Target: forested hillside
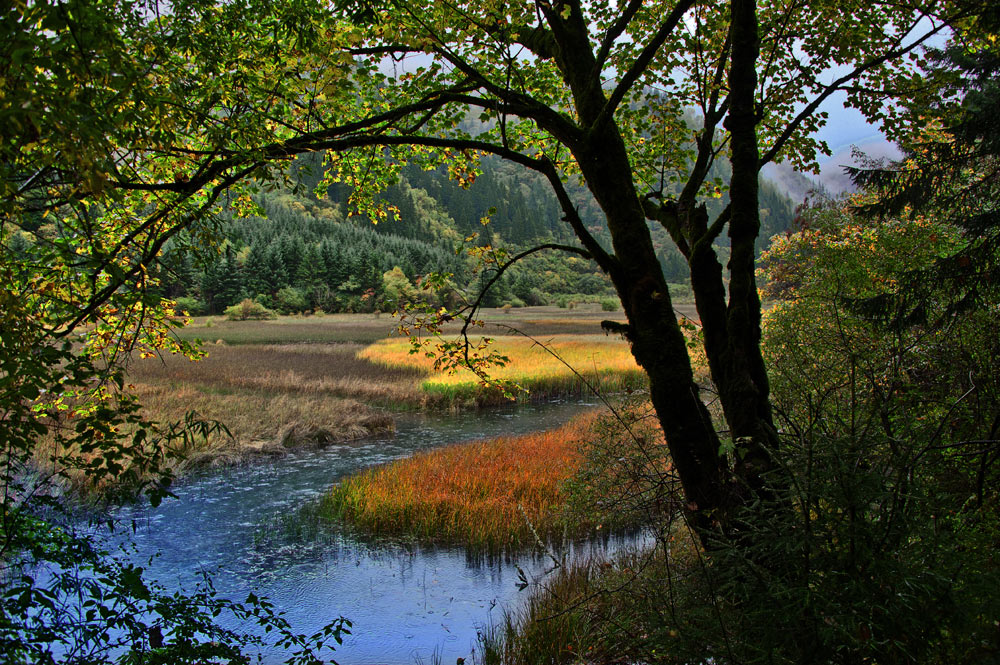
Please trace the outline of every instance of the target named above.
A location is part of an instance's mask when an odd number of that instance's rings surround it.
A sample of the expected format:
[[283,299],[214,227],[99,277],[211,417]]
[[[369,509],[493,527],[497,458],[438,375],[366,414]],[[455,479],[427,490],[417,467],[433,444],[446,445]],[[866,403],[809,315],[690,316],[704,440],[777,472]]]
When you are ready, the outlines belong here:
[[[453,299],[471,297],[483,279],[465,250],[471,247],[489,245],[521,250],[542,242],[571,242],[552,191],[537,175],[524,173],[494,157],[481,161],[481,173],[465,188],[450,180],[444,169],[428,171],[412,166],[404,169],[397,183],[387,188],[381,198],[391,213],[376,225],[364,215],[351,215],[350,188],[337,182],[316,194],[323,168],[318,154],[297,159],[290,171],[294,187],[259,194],[257,201],[264,215],[239,218],[227,210],[216,220],[212,233],[223,240],[219,249],[194,253],[173,251],[181,245],[174,243],[165,251],[163,278],[169,296],[179,299],[181,307],[192,313],[218,313],[248,297],[283,314],[316,310],[331,312],[390,311],[406,300],[433,299],[435,294],[419,289],[420,277],[431,272],[452,273]],[[614,295],[609,282],[594,264],[572,255],[549,252],[532,255],[513,267],[489,294],[487,305],[538,305],[597,299]],[[767,180],[761,181],[761,251],[770,237],[791,227],[793,212],[792,202]],[[687,264],[662,227],[653,227],[659,258],[670,281],[682,286],[687,275]],[[597,233],[601,224],[600,213],[587,192],[581,186],[570,189],[585,223]],[[727,200],[722,196],[706,201],[716,215]],[[717,168],[716,178],[727,179],[725,165]]]

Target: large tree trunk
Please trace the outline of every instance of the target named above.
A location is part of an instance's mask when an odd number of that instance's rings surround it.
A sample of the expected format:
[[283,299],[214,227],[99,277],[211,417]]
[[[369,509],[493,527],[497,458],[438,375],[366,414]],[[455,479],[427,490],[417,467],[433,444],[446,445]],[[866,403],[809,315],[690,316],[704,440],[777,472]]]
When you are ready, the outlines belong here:
[[573,14],[568,20],[552,19],[553,33],[561,48],[556,60],[571,88],[581,126],[589,128],[570,145],[589,187],[605,215],[619,269],[611,276],[628,317],[633,356],[649,377],[652,401],[703,543],[713,529],[731,530],[727,519],[748,496],[746,490],[759,491],[764,488],[764,474],[771,466],[770,452],[777,442],[770,411],[768,382],[760,350],[760,306],[754,279],[754,242],[759,230],[755,94],[758,46],[755,3],[750,0],[733,0],[729,113],[725,123],[732,140],[731,216],[729,222],[732,249],[728,302],[722,268],[712,247],[705,209],[689,200],[675,211],[688,242],[692,283],[705,334],[705,349],[733,440],[740,452],[735,475],[745,491],[734,491],[733,475],[724,456],[720,455],[720,441],[693,375],[685,339],[674,312],[668,288],[655,253],[642,202],[637,191],[625,144],[614,122],[598,123],[606,100],[587,38],[587,26]]
[[615,276],[615,285],[629,321],[629,337],[635,359],[649,376],[652,404],[663,429],[675,468],[681,480],[691,512],[704,537],[727,505],[727,473],[725,464],[719,453],[720,443],[713,423],[695,382],[685,338],[677,320],[663,273],[657,258],[639,198],[635,190],[624,144],[614,125],[609,125],[605,132],[580,148],[577,157],[591,190],[607,218],[615,255],[622,257],[620,274]]
[[732,174],[730,186],[731,214],[729,224],[731,247],[729,301],[727,311],[727,345],[724,351],[728,375],[720,390],[732,436],[738,447],[737,477],[751,490],[761,491],[765,483],[764,474],[773,467],[771,455],[778,442],[772,418],[767,374],[761,352],[761,306],[755,280],[755,242],[760,229],[758,187],[759,156],[756,129],[759,118],[755,109],[756,73],[759,43],[755,1],[751,0],[732,0],[732,50],[729,77],[731,105],[725,124],[730,133]]

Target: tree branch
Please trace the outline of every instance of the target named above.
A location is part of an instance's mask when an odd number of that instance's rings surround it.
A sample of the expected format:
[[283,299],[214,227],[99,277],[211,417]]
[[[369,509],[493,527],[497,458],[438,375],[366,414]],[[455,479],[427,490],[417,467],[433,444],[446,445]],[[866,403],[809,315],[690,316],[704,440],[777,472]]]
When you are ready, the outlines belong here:
[[680,0],[671,13],[660,26],[656,33],[622,77],[595,121],[589,129],[597,134],[611,118],[627,93],[649,66],[656,54],[679,23],[687,11],[695,4],[695,0]]
[[546,243],[523,251],[512,257],[509,261],[498,265],[495,275],[480,289],[474,302],[465,308],[468,313],[460,332],[461,336],[467,340],[468,336],[468,329],[488,292],[511,266],[530,255],[545,250],[558,250],[577,254],[587,259],[593,259],[592,255],[585,249],[573,246],[554,243]]
[[596,59],[597,73],[602,69],[614,43],[622,34],[643,4],[643,0],[630,0],[624,11],[609,28],[601,42]]
[[[857,66],[853,70],[824,87],[820,94],[801,111],[796,116],[785,128],[774,144],[759,160],[759,168],[774,160],[777,155],[802,123],[813,114],[820,105],[831,95],[847,83],[876,67],[910,52],[941,31],[947,22],[928,31],[914,42],[906,46],[889,50],[879,56]],[[896,43],[901,43],[903,36]]]

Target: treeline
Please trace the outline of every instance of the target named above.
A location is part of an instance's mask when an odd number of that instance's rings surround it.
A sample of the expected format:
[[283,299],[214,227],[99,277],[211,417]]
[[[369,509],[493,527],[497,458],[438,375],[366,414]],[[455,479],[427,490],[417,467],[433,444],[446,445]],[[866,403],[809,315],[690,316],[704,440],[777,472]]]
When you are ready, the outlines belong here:
[[[191,259],[192,253],[167,247],[160,272],[166,295],[177,299],[184,311],[216,314],[248,298],[283,314],[319,310],[328,312],[391,311],[405,301],[420,299],[436,302],[438,296],[418,287],[422,276],[432,272],[452,274],[450,300],[471,299],[492,275],[480,271],[465,250],[487,244],[516,250],[542,242],[570,242],[556,199],[544,181],[498,160],[483,159],[481,175],[467,188],[458,187],[442,170],[424,171],[415,167],[404,168],[397,183],[384,190],[382,201],[399,212],[376,225],[365,217],[350,217],[349,188],[337,183],[314,195],[323,170],[318,154],[297,159],[290,171],[296,190],[264,193],[257,198],[264,216],[238,219],[225,211],[214,223],[212,234],[223,239],[217,251]],[[572,254],[549,252],[532,255],[510,270],[491,290],[485,301],[488,306],[562,304],[575,300],[598,300],[615,295],[608,280],[592,263]],[[770,183],[761,181],[762,250],[767,238],[792,226],[793,204]],[[663,229],[653,226],[654,238],[668,282],[683,285],[688,277],[687,263]],[[583,187],[571,189],[585,223],[600,234],[601,220],[595,204]],[[722,197],[707,201],[712,213],[718,214],[727,201]],[[719,242],[724,246],[728,240],[723,233]]]
[[[451,288],[445,297],[457,300],[472,298],[491,276],[490,270],[477,272],[475,263],[464,250],[472,244],[465,242],[424,191],[411,189],[413,199],[427,213],[411,219],[416,231],[411,238],[389,232],[364,220],[345,220],[342,205],[329,200],[317,200],[284,193],[264,195],[258,200],[266,216],[238,219],[227,216],[215,222],[214,232],[223,238],[219,251],[192,260],[191,253],[166,248],[159,275],[167,296],[177,299],[182,309],[194,314],[216,314],[248,298],[283,314],[308,311],[351,312],[391,311],[407,300],[437,301],[438,295],[418,287],[423,276],[430,272],[451,274]],[[489,306],[559,303],[574,299],[595,299],[612,294],[606,278],[591,263],[576,257],[553,254],[531,257],[513,268],[491,289],[484,303]]]

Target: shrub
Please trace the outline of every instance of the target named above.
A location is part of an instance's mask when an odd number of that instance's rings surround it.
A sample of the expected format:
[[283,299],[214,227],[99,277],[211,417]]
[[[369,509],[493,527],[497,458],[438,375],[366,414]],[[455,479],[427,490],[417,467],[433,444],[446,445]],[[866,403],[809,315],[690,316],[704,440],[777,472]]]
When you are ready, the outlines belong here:
[[238,303],[227,308],[224,313],[229,320],[268,320],[276,318],[276,314],[262,305],[248,298]]
[[609,312],[613,312],[618,311],[619,307],[619,303],[616,299],[612,298],[602,298],[600,301],[602,311]]
[[205,313],[207,310],[205,303],[195,298],[189,297],[178,297],[176,300],[176,309],[180,312],[185,312],[190,315],[196,316]]
[[309,303],[305,293],[301,290],[293,287],[284,287],[277,292],[274,298],[275,306],[281,314],[285,314],[300,313],[308,309]]

